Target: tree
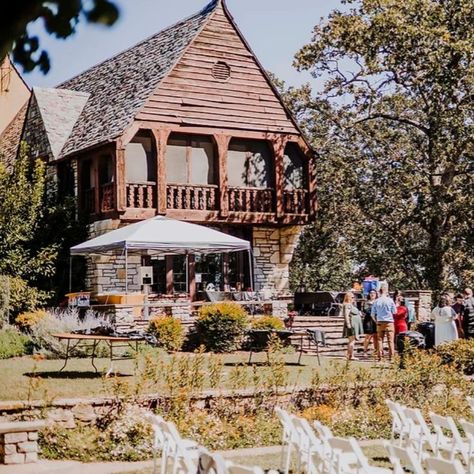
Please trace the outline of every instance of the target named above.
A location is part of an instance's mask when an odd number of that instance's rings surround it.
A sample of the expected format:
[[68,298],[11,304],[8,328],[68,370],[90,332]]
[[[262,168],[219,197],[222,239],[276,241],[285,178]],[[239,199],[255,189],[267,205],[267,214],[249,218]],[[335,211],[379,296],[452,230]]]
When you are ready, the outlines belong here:
[[47,33],[61,39],[67,38],[75,33],[77,25],[80,20],[110,26],[116,22],[119,16],[119,10],[112,0],[53,0],[49,1],[39,0],[16,0],[5,5],[0,20],[0,61],[11,52],[15,62],[22,65],[25,71],[30,71],[38,67],[45,73],[49,71],[50,65],[48,53],[44,50],[40,50],[39,38],[30,34],[27,26],[38,20],[42,20]]
[[[474,198],[474,28],[474,3],[469,0],[347,0],[347,11],[335,11],[315,27],[313,40],[296,55],[296,66],[326,80],[319,103],[328,102],[332,124],[328,136],[339,151],[327,150],[319,151],[319,159],[327,161],[339,175],[338,160],[345,159],[344,170],[354,179],[346,182],[345,188],[350,187],[357,215],[358,238],[349,245],[356,250],[355,262],[360,270],[379,273],[409,282],[415,286],[439,290],[448,285],[458,284],[474,270],[474,261],[468,246],[472,243]],[[309,99],[306,106],[314,111],[314,101]],[[342,199],[341,206],[347,206],[347,199]],[[342,207],[337,214],[344,216]]]

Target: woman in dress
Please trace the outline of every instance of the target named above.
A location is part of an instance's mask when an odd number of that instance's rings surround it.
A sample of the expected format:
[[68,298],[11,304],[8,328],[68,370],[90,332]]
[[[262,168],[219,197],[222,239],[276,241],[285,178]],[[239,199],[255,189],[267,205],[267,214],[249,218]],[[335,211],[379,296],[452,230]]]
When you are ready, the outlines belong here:
[[435,346],[437,346],[458,339],[458,334],[455,321],[456,317],[456,313],[450,305],[451,301],[448,295],[444,294],[440,298],[438,306],[432,311],[432,317],[435,321]]
[[399,333],[408,331],[408,327],[407,323],[408,319],[408,310],[405,304],[403,293],[397,290],[394,295],[395,304],[397,312],[394,316],[394,321],[395,341]]
[[359,339],[359,336],[363,334],[362,320],[359,309],[357,307],[354,302],[354,296],[352,292],[347,292],[344,297],[342,309],[342,313],[344,320],[343,337],[348,337],[347,360],[357,360],[354,356],[354,351],[355,341]]
[[377,352],[377,328],[376,323],[374,319],[371,314],[371,309],[373,304],[377,298],[377,291],[373,289],[368,293],[368,297],[363,307],[364,318],[363,323],[363,328],[365,336],[364,343],[364,355],[367,355],[369,345],[371,341],[373,341],[374,349],[374,354],[378,353]]

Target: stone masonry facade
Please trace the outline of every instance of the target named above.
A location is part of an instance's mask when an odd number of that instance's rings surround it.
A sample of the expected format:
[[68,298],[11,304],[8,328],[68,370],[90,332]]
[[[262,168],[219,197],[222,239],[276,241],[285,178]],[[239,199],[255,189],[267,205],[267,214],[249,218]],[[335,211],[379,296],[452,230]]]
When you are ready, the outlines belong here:
[[266,290],[275,291],[281,293],[289,292],[289,266],[304,226],[287,226],[282,228],[260,227],[254,227],[253,232],[253,242],[254,268],[256,287],[259,290]]

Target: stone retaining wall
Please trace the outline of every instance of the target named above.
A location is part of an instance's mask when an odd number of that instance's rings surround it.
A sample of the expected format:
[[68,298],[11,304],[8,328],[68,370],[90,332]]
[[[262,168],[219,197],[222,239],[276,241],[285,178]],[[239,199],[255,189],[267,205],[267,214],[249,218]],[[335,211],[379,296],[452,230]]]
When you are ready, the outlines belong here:
[[46,425],[41,421],[34,421],[32,422],[8,422],[0,424],[0,463],[7,464],[20,464],[36,462],[38,459],[38,431]]

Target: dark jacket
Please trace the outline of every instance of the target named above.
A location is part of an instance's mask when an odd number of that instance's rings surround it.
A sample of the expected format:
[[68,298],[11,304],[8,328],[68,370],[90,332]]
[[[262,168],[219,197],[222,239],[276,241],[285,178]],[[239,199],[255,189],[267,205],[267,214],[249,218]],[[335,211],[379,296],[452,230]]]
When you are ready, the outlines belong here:
[[474,297],[470,297],[464,301],[464,308],[463,325],[464,333],[466,338],[474,338]]

